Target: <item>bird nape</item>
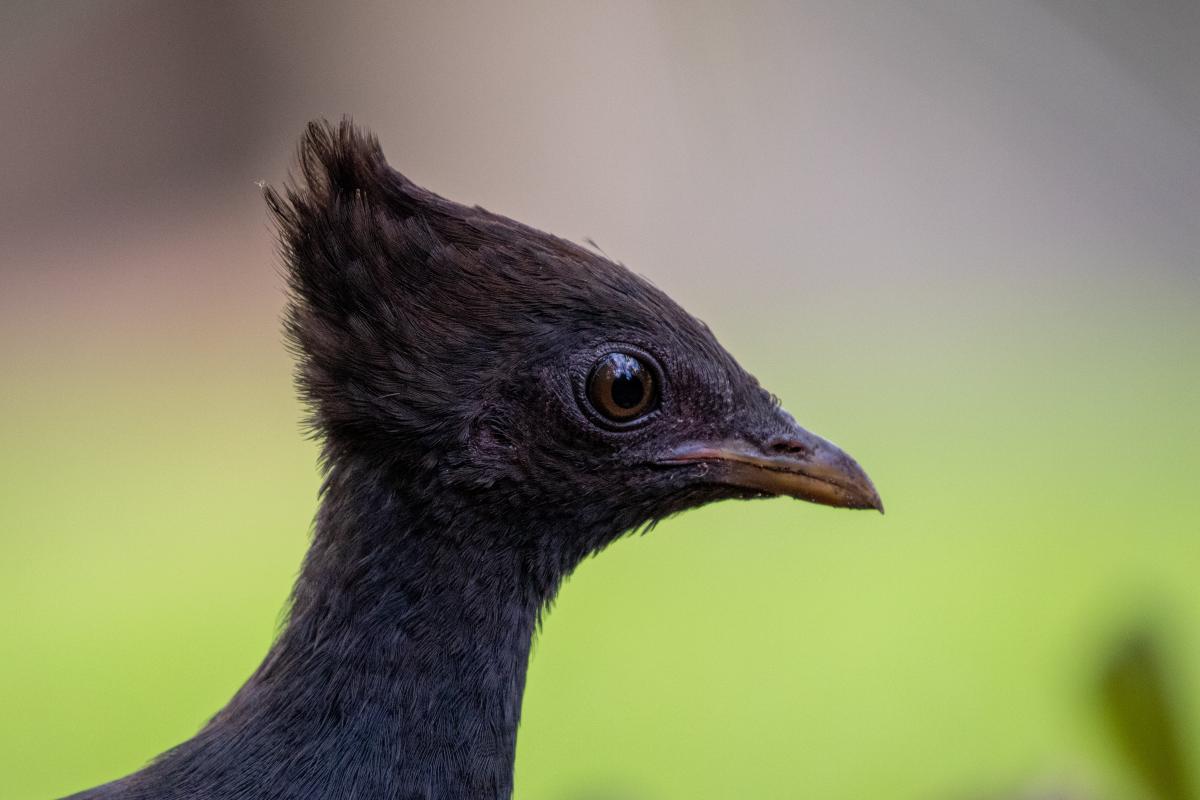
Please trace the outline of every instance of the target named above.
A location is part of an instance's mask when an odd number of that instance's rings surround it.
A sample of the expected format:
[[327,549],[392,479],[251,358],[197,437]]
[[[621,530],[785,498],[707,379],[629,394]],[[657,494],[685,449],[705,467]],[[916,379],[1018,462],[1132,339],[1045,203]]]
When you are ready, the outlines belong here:
[[200,732],[132,775],[75,798],[423,798],[447,800],[509,797],[526,667],[538,615],[576,564],[618,537],[680,511],[721,499],[785,495],[834,506],[883,509],[869,478],[848,455],[804,429],[718,344],[708,328],[648,282],[594,252],[477,207],[459,205],[418,187],[388,166],[374,137],[346,122],[309,124],[300,146],[298,179],[282,190],[266,189],[266,200],[278,225],[291,294],[285,332],[298,360],[297,381],[321,444],[325,477],[311,545],[293,593],[287,622],[258,670]]

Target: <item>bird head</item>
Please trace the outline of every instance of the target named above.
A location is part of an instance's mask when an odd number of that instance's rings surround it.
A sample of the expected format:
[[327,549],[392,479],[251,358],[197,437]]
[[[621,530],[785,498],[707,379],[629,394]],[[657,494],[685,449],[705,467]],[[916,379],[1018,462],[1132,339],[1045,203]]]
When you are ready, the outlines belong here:
[[299,176],[282,191],[266,190],[279,227],[291,294],[286,328],[299,359],[298,381],[329,460],[366,459],[405,483],[461,501],[517,531],[541,529],[551,520],[557,536],[577,538],[580,552],[594,550],[619,534],[684,509],[719,499],[784,495],[833,506],[883,509],[865,472],[839,448],[802,428],[718,343],[708,328],[646,280],[590,250],[476,207],[462,206],[422,189],[388,166],[374,137],[345,122],[310,124],[300,146]]

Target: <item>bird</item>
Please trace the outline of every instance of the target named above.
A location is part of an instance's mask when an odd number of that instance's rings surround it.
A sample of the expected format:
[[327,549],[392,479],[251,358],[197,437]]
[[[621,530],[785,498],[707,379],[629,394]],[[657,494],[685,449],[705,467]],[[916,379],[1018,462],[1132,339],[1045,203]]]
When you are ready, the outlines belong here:
[[803,428],[717,341],[710,329],[645,279],[601,254],[484,209],[453,202],[416,185],[389,165],[375,135],[346,119],[310,122],[300,140],[296,171],[280,186],[263,189],[277,231],[288,296],[284,327],[310,432],[319,440],[323,479],[310,541],[279,632],[259,668],[195,736],[160,755],[139,772],[76,795],[73,800],[299,800],[303,798],[415,800],[502,800],[512,796],[515,748],[530,649],[540,618],[573,568],[624,534],[650,529],[663,518],[718,500],[786,496],[837,507],[884,510],[866,472],[843,450]]

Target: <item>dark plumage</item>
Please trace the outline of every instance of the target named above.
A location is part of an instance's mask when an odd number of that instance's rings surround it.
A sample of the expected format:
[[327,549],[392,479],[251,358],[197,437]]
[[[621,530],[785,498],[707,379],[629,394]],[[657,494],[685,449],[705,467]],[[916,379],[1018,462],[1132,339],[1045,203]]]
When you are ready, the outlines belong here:
[[298,382],[323,445],[324,482],[313,542],[294,590],[288,622],[259,669],[202,731],[132,776],[75,796],[79,798],[508,798],[528,653],[538,616],[574,565],[624,533],[712,500],[784,494],[846,507],[881,507],[867,476],[837,448],[799,428],[695,319],[643,279],[590,251],[482,209],[465,207],[421,189],[388,167],[374,138],[346,123],[309,125],[300,148],[300,176],[293,187],[265,194],[280,229],[291,294],[286,330],[299,361]]

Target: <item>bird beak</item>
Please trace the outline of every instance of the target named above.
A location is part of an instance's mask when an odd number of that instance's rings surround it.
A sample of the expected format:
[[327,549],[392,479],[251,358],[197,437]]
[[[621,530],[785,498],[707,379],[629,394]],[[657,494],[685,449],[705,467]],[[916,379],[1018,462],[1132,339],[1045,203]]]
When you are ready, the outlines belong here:
[[884,510],[882,502],[872,482],[860,466],[846,453],[826,440],[796,427],[785,437],[775,437],[766,446],[760,447],[739,439],[713,443],[685,443],[657,462],[664,465],[705,465],[710,469],[705,478],[713,482],[843,508]]

